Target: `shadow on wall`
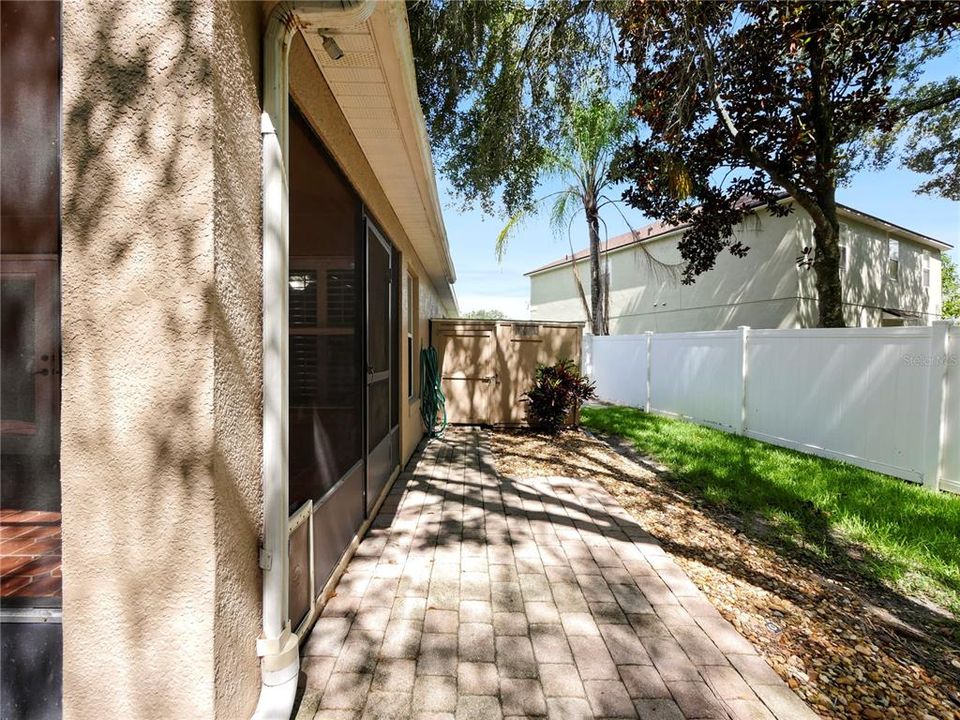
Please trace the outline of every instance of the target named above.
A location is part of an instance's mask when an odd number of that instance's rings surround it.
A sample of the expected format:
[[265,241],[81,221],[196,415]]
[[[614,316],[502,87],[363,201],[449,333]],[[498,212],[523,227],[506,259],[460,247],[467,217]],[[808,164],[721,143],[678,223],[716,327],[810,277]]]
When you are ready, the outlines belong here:
[[[725,251],[720,254],[715,268],[698,277],[693,285],[683,285],[679,279],[658,277],[648,269],[636,251],[630,252],[631,261],[621,261],[614,273],[611,319],[614,323],[613,331],[617,334],[632,334],[646,331],[667,332],[732,329],[744,324],[758,328],[793,327],[796,313],[797,278],[795,265],[796,249],[796,215],[784,219],[764,217],[748,218],[736,238],[752,249],[744,258],[735,258]],[[682,262],[676,247],[677,238],[651,243],[665,262]],[[636,288],[637,281],[650,283]]]
[[[217,706],[228,715],[250,711],[249,683],[256,698],[257,668],[251,647],[259,618],[256,549],[260,525],[260,278],[259,115],[254,74],[244,53],[239,9],[230,4],[204,6],[182,0],[168,3],[97,6],[67,3],[64,8],[63,211],[63,447],[65,614],[84,617],[82,626],[65,622],[65,695],[72,714],[162,718],[205,706],[207,715],[224,691],[237,693]],[[216,687],[210,672],[227,672],[224,688]],[[229,609],[220,605],[225,588],[236,594]],[[231,78],[220,64],[242,61]],[[224,646],[245,644],[232,657]],[[102,688],[114,689],[107,701]]]
[[[879,327],[885,318],[884,308],[904,311],[903,325],[926,325],[934,318],[927,314],[930,301],[929,288],[923,284],[923,264],[932,260],[925,257],[926,249],[905,240],[899,240],[899,258],[897,276],[891,276],[889,268],[889,236],[885,233],[853,221],[843,221],[841,225],[841,241],[847,248],[847,269],[842,271],[841,280],[843,287],[844,315],[847,326]],[[801,327],[816,327],[818,315],[816,276],[813,269],[799,269],[801,294],[800,315]],[[805,214],[799,219],[805,237],[812,237],[812,221]],[[891,314],[887,319],[896,320]]]

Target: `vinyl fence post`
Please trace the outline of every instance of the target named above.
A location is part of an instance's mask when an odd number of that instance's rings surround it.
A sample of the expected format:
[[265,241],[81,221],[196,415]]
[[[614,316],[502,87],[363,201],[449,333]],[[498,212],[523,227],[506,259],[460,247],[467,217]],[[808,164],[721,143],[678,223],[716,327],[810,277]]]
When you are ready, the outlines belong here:
[[748,326],[738,326],[739,336],[740,381],[739,386],[739,426],[737,430],[737,434],[744,435],[747,429],[747,406],[746,401],[747,379],[748,368],[747,365],[747,345],[750,327]]
[[948,352],[948,332],[954,321],[947,320],[933,321],[930,330],[930,346],[927,365],[929,374],[928,382],[926,426],[924,437],[924,459],[923,486],[934,491],[939,490],[941,471],[942,450],[945,442],[944,434],[945,394],[945,386],[949,359]]
[[645,331],[646,343],[646,367],[645,390],[645,396],[644,411],[647,413],[651,412],[651,394],[652,388],[651,384],[652,372],[652,345],[654,332],[650,331]]

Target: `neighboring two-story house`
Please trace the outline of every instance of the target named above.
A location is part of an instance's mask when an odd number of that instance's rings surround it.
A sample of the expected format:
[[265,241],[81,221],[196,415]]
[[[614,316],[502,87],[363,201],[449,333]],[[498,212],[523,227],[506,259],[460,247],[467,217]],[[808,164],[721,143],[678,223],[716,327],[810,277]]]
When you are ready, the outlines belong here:
[[[682,262],[677,245],[686,228],[657,223],[608,240],[602,254],[610,280],[610,332],[619,335],[646,331],[669,332],[731,329],[744,325],[756,328],[789,328],[816,327],[818,314],[814,270],[797,265],[804,247],[813,245],[813,223],[808,214],[794,205],[794,212],[780,219],[761,208],[737,228],[736,235],[750,250],[744,259],[722,252],[714,269],[698,277],[693,285],[682,285],[676,272],[667,272],[650,260],[676,265]],[[952,246],[846,206],[839,206],[842,276],[846,323],[851,326],[925,325],[941,316],[940,253]],[[590,295],[588,250],[546,264],[526,274],[530,279],[530,311],[533,320],[585,320],[585,315],[576,285],[574,262],[588,299]]]

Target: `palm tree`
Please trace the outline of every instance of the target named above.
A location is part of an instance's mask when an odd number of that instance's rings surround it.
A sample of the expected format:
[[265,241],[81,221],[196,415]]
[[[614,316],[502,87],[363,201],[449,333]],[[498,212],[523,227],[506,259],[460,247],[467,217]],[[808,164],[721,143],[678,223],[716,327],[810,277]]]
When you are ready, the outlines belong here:
[[[609,335],[609,273],[605,257],[601,253],[601,224],[606,238],[606,226],[601,216],[601,209],[611,206],[623,216],[617,202],[606,194],[615,184],[611,176],[611,163],[616,149],[630,129],[629,116],[624,108],[599,95],[595,95],[574,106],[566,123],[559,147],[548,159],[545,175],[563,178],[565,188],[535,201],[532,206],[512,216],[496,238],[497,259],[502,259],[510,234],[526,219],[547,203],[551,203],[551,224],[557,234],[566,228],[572,257],[574,253],[570,231],[572,222],[582,210],[588,228],[590,257],[590,299],[589,304],[575,261],[571,265],[580,299],[592,333],[596,335]],[[654,260],[646,251],[644,257],[654,265],[672,271],[673,267]]]

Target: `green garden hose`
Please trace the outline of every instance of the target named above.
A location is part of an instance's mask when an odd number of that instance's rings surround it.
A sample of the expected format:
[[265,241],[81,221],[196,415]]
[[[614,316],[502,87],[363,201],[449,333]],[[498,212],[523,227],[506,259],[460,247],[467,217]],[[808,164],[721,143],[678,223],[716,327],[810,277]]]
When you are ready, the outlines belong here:
[[[421,412],[425,428],[429,437],[442,437],[448,423],[445,407],[445,397],[441,388],[441,378],[438,363],[438,356],[435,348],[431,346],[421,350]],[[442,419],[438,419],[438,415],[442,415]]]

